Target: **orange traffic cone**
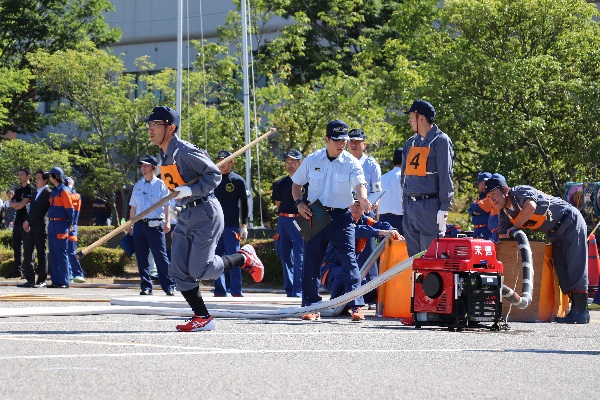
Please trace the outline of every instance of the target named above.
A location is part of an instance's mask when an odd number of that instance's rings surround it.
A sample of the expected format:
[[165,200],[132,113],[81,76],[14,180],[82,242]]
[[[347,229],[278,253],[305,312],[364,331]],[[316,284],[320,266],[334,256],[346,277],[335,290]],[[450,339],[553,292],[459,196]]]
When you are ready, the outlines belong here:
[[595,235],[591,234],[588,239],[588,278],[589,282],[588,287],[588,296],[593,298],[598,288],[600,273],[600,257],[597,246],[596,241]]

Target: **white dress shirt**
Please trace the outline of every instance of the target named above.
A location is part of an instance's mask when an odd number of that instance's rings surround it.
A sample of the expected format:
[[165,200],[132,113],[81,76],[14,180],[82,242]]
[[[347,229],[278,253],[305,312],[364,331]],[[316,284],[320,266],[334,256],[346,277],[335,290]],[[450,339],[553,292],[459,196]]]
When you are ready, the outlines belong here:
[[390,171],[383,175],[381,179],[381,185],[384,192],[378,204],[378,214],[390,214],[403,215],[402,199],[401,168],[396,166]]
[[346,208],[354,203],[352,192],[357,185],[365,185],[366,181],[364,175],[363,170],[358,160],[345,150],[333,161],[329,161],[325,148],[318,150],[307,156],[293,176],[292,181],[297,184],[302,186],[309,182],[308,193],[308,202],[315,202],[318,198],[325,207]]

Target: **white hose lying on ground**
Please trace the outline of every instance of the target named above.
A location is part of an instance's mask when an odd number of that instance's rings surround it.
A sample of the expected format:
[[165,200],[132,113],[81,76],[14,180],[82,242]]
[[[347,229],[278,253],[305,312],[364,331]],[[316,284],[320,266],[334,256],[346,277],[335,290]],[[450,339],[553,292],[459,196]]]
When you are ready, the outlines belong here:
[[271,310],[209,310],[211,314],[216,317],[245,318],[254,319],[284,318],[297,317],[309,313],[314,313],[341,306],[365,294],[391,279],[405,270],[411,267],[414,259],[422,256],[425,252],[424,251],[396,265],[373,280],[351,292],[335,298],[328,301],[316,303],[309,306],[298,308],[291,308]]
[[[389,237],[385,237],[374,250],[368,258],[360,269],[361,283],[375,264],[376,261],[385,248],[385,244],[390,240]],[[345,308],[345,303],[332,310],[327,312],[325,316],[337,316],[341,315]]]

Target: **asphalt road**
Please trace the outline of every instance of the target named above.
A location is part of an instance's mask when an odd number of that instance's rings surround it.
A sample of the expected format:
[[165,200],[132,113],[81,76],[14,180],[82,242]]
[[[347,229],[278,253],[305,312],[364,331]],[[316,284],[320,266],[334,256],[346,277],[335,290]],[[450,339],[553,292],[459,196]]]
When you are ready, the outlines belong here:
[[[600,399],[598,380],[600,361],[600,311],[594,311],[589,325],[563,325],[543,323],[511,323],[508,331],[493,332],[484,329],[450,332],[443,328],[416,329],[402,325],[397,320],[377,318],[370,311],[364,323],[351,323],[347,317],[327,318],[314,322],[304,322],[297,319],[268,320],[218,319],[215,332],[179,333],[174,328],[183,318],[157,315],[97,315],[0,318],[0,398],[5,399],[221,399],[438,399],[442,398],[463,399],[509,398],[528,399]],[[0,286],[0,307],[62,307],[74,305],[105,306],[111,297],[136,295],[137,289],[103,289],[82,286],[69,289],[20,289],[13,286]],[[16,301],[14,295],[43,295],[63,301],[49,301],[45,298]],[[246,293],[248,297],[266,295],[262,293]]]

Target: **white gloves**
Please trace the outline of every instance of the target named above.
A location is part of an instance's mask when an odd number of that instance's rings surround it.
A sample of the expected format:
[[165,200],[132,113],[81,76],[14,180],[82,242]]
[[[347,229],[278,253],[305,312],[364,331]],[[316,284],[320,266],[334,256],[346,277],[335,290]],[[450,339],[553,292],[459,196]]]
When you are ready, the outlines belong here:
[[243,226],[239,228],[239,232],[240,240],[246,240],[248,235],[248,231],[246,227],[244,226]]
[[441,232],[445,233],[446,231],[446,223],[448,216],[448,211],[445,211],[439,210],[437,214],[437,218],[438,230]]
[[177,191],[178,193],[175,199],[181,199],[187,197],[192,196],[192,191],[190,187],[188,186],[179,186],[174,188],[174,191]]

